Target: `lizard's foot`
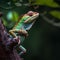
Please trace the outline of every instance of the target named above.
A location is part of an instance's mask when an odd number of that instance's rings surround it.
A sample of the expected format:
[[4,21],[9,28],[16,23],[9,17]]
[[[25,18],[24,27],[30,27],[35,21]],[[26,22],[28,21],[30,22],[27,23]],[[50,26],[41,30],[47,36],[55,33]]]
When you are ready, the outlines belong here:
[[13,32],[16,30],[11,30],[9,31],[10,35],[13,35],[11,36],[16,37],[16,34]]
[[21,44],[19,48],[21,49],[19,50],[23,50],[18,54],[21,55],[23,54],[26,53],[26,50]]
[[25,36],[26,38],[28,36],[28,32],[24,30],[21,29],[19,32],[20,34]]

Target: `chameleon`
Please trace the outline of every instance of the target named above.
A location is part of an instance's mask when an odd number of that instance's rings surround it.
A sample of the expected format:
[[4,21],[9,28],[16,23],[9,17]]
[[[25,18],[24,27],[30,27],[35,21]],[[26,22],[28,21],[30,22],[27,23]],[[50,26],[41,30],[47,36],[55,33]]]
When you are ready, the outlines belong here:
[[[13,37],[17,38],[17,36],[19,36],[21,41],[17,44],[19,44],[22,43],[27,36],[28,36],[28,32],[26,31],[29,31],[31,27],[32,27],[39,15],[39,13],[37,12],[32,11],[28,11],[27,13],[22,16],[22,18],[19,18],[18,23],[10,30],[9,31],[9,32]],[[22,55],[21,54],[26,52],[26,49],[21,45],[20,44],[20,49],[23,51],[18,54]]]

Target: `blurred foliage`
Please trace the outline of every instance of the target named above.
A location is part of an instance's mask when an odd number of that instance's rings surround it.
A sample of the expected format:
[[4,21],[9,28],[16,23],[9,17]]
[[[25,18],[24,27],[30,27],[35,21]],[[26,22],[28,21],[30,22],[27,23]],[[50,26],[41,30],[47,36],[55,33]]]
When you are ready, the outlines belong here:
[[17,12],[13,11],[9,11],[7,15],[7,19],[13,22],[15,21],[16,23],[18,19],[18,15],[19,16]]
[[8,25],[7,21],[3,18],[2,19],[5,27],[6,26]]
[[29,0],[29,2],[33,5],[46,5],[52,7],[60,7],[56,2],[53,1],[55,0]]
[[49,13],[54,17],[58,18],[59,20],[60,18],[60,11],[50,11]]
[[[36,5],[47,6],[51,8],[52,7],[53,8],[57,8],[55,9],[60,8],[60,5],[53,0],[29,0],[29,3],[32,5]],[[57,11],[55,11],[54,9],[53,11],[49,11],[49,14],[52,16],[58,18],[56,19],[60,19],[60,11],[55,10]]]
[[6,15],[7,16],[5,16],[2,18],[4,22],[4,25],[9,29],[13,27],[18,20],[19,14],[15,11],[8,11]]

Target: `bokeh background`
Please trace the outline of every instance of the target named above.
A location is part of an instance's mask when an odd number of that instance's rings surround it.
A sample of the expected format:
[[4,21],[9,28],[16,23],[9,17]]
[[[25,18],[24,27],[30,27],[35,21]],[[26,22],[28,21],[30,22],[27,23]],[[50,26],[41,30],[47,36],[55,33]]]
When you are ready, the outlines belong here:
[[56,60],[60,59],[60,6],[59,4],[60,0],[0,0],[0,11],[3,12],[3,16],[2,18],[5,26],[8,32],[12,27],[13,27],[18,20],[19,16],[20,16],[31,10],[34,11],[36,11],[40,13],[40,15],[38,19],[37,18],[36,22],[29,32],[29,35],[25,40],[22,45],[27,49],[27,53],[22,55],[21,57],[25,58],[23,59],[26,60]]

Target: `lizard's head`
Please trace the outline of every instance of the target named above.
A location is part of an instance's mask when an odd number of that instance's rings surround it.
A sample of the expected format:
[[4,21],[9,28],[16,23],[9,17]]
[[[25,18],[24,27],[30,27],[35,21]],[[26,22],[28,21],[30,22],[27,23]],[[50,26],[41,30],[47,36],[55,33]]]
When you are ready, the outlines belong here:
[[37,12],[29,11],[29,13],[28,11],[26,15],[30,17],[23,22],[27,23],[25,24],[25,28],[26,30],[30,30],[31,26],[32,27],[36,20],[37,17],[38,19],[39,13]]
[[39,14],[38,12],[30,11],[26,13],[28,14],[27,15],[36,17],[37,16],[38,18]]
[[30,22],[36,20],[37,17],[38,19],[39,13],[38,12],[31,11],[27,12],[27,15],[31,17],[29,18],[24,22],[26,23],[30,21]]

